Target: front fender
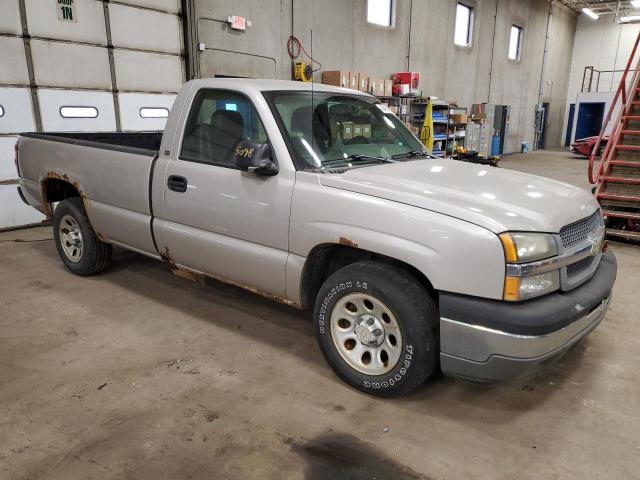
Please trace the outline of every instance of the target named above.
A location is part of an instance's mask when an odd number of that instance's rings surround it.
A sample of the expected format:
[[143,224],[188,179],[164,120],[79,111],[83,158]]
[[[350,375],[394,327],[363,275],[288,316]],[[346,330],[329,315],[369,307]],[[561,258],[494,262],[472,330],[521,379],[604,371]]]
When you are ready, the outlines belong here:
[[396,259],[412,266],[424,274],[436,290],[495,299],[502,299],[505,269],[503,248],[498,237],[492,232],[482,227],[459,219],[405,204],[338,189],[325,187],[305,176],[303,181],[298,180],[294,190],[290,234],[290,252],[301,259],[307,257],[314,247],[321,244],[344,244]]

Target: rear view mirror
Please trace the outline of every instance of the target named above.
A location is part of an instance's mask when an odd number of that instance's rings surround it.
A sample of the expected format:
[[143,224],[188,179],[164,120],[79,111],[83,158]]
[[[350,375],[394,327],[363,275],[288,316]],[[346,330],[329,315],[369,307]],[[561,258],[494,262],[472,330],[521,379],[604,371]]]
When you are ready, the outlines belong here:
[[270,145],[266,143],[255,142],[250,140],[243,140],[236,145],[234,152],[233,160],[234,164],[238,169],[262,175],[273,175],[277,174],[279,170],[277,165],[272,160],[272,154]]

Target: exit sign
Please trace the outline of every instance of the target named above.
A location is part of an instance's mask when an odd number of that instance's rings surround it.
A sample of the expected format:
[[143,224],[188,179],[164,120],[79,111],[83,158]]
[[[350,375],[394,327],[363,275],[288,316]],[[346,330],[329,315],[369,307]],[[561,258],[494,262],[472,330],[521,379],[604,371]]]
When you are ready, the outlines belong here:
[[231,28],[237,30],[246,30],[247,23],[245,17],[232,15],[234,16],[228,16],[228,24],[229,22]]
[[76,0],[54,0],[56,3],[56,5],[58,20],[63,21],[77,22]]

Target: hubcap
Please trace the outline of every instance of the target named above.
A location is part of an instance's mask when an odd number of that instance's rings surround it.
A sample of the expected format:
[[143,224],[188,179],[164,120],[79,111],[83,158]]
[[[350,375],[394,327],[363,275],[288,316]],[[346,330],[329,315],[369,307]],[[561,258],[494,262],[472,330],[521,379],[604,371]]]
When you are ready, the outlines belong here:
[[399,325],[392,311],[381,301],[372,295],[365,293],[352,293],[339,300],[332,311],[330,321],[332,340],[342,358],[353,368],[362,373],[373,376],[385,374],[394,368],[399,361],[402,350],[402,338]]
[[59,226],[59,236],[62,249],[69,260],[75,263],[79,262],[82,258],[83,244],[82,234],[79,226],[76,220],[71,215],[65,215],[61,220]]

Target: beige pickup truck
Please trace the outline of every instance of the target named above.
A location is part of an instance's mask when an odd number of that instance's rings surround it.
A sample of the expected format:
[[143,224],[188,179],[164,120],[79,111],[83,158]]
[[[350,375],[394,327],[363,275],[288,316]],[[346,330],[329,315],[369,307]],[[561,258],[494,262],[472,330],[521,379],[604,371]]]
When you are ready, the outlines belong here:
[[19,192],[25,202],[53,218],[54,239],[61,259],[73,274],[94,275],[108,267],[113,245],[167,262],[174,272],[195,279],[214,277],[296,307],[314,309],[314,325],[320,348],[334,371],[352,387],[381,396],[395,396],[415,389],[440,368],[445,374],[472,381],[490,383],[531,371],[566,352],[601,322],[609,304],[616,275],[615,256],[606,250],[602,213],[591,194],[570,185],[518,172],[431,157],[400,120],[374,97],[347,89],[282,81],[229,79],[206,79],[187,82],[176,100],[163,133],[27,133],[19,136],[16,161],[20,177]]

